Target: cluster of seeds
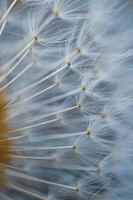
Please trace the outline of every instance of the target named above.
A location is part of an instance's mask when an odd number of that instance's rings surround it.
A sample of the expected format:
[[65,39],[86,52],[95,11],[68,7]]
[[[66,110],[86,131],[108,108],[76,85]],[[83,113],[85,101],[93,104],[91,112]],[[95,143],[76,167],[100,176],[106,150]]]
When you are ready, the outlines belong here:
[[133,6],[130,1],[126,3],[122,0],[18,0],[1,0],[0,3],[0,199],[5,200],[33,200],[31,199],[49,200],[132,200],[133,194],[132,186],[133,174],[132,170],[133,162],[132,154],[133,142],[132,129],[133,125],[132,121],[133,113],[133,94],[132,79],[133,69],[132,65],[133,47],[133,42],[132,37],[133,33],[132,14]]

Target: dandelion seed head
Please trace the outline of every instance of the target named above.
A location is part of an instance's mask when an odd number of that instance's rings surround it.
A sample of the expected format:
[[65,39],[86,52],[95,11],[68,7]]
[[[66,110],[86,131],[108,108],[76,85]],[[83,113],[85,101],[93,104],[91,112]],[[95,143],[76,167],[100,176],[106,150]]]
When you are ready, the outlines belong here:
[[105,0],[101,1],[95,0],[1,0],[0,3],[0,199],[7,200],[18,199],[29,200],[33,199],[46,200],[113,200],[132,199],[132,173],[132,129],[133,125],[132,120],[133,116],[132,63],[132,38],[133,28],[131,20],[132,18],[132,8],[129,3],[122,0],[113,1]]

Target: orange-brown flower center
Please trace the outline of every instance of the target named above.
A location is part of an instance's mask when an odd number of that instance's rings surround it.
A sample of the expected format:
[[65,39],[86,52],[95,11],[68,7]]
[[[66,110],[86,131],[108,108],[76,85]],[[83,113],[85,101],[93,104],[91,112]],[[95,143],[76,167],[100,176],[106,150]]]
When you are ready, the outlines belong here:
[[7,103],[6,99],[6,95],[4,91],[1,90],[0,93],[0,186],[3,186],[7,184],[5,178],[5,176],[6,170],[4,165],[6,164],[10,164],[12,159],[9,153],[9,148],[10,150],[12,143],[10,142],[12,141],[7,139],[7,133],[9,132],[10,128],[10,126],[7,120],[8,115],[8,111],[6,107]]

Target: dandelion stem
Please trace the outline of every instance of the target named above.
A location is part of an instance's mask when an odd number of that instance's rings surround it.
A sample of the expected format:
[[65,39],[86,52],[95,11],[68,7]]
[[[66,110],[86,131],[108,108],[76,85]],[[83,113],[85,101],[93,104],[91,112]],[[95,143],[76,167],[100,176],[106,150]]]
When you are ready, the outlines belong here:
[[28,195],[36,198],[40,200],[49,200],[43,196],[40,195],[27,190],[28,189],[25,189],[21,187],[19,187],[13,184],[10,184],[9,186],[10,188],[20,192]]
[[47,124],[55,122],[59,120],[59,118],[54,118],[54,119],[47,121],[46,121],[39,123],[28,126],[24,126],[20,128],[17,128],[14,130],[9,131],[9,133],[14,133],[20,131],[25,130],[36,127]]
[[28,135],[26,134],[21,135],[12,137],[4,138],[6,139],[1,139],[0,142],[7,141],[16,140],[24,138],[24,137]]
[[43,160],[41,161],[45,160],[48,161],[52,161],[56,160],[56,157],[55,156],[47,157],[41,157],[37,156],[39,157],[27,156],[23,156],[11,154],[11,156],[15,159],[22,159],[35,160]]
[[53,84],[48,87],[44,89],[39,92],[35,93],[35,94],[27,98],[20,102],[18,103],[20,104],[25,103],[34,98],[42,94],[43,93],[44,93],[49,90],[55,87],[56,85],[57,87],[57,83],[55,83]]
[[60,139],[64,138],[75,137],[83,135],[86,135],[87,133],[87,131],[82,131],[82,132],[68,133],[63,133],[51,135],[46,136],[42,137],[38,140],[36,140],[36,142],[44,140],[50,140],[53,139],[51,140],[56,139]]
[[[11,98],[10,99],[5,106],[5,108],[9,108],[9,107],[20,99],[20,94],[18,92],[17,95]],[[10,117],[10,116],[9,115],[9,117]]]
[[31,63],[24,68],[19,74],[18,72],[18,75],[9,82],[2,87],[2,89],[5,89],[10,85],[16,80],[24,73],[33,66],[34,63],[33,62]]
[[29,52],[31,45],[32,47],[32,44],[37,40],[34,38],[21,50],[10,60],[1,67],[2,69],[3,67],[3,69],[8,67],[14,63],[27,49]]
[[[8,71],[5,75],[6,76],[3,76],[0,80],[1,83],[12,71],[13,73],[13,71],[22,61],[28,54],[30,51],[30,49],[28,49],[23,55],[11,69],[9,70]],[[6,87],[6,85],[1,88],[1,89],[5,89],[8,85]]]
[[25,92],[34,87],[47,80],[53,76],[58,73],[69,65],[66,64],[64,65],[60,68],[53,72],[47,75],[38,81],[37,81],[34,83],[21,90],[21,93]]
[[80,89],[76,89],[74,90],[69,92],[62,95],[57,96],[46,100],[46,101],[43,102],[43,105],[47,105],[53,103],[54,103],[67,97],[70,96],[74,95],[81,91]]
[[24,151],[22,152],[27,151],[41,151],[39,150],[43,151],[42,150],[46,151],[53,150],[63,150],[70,149],[74,149],[74,145],[69,145],[71,146],[59,146],[45,147],[39,147],[41,146],[37,147],[33,147],[31,146],[25,147],[27,146],[23,146],[19,147],[21,146],[16,146],[12,149],[8,150],[12,152],[13,150],[13,152]]
[[[20,112],[20,110],[16,112],[15,112],[12,114],[8,116],[7,117],[7,118],[0,121],[0,123],[3,122],[7,121],[13,118],[17,117],[22,114],[23,114],[28,110],[23,110],[25,109],[21,110]],[[8,106],[4,107],[7,108],[7,107]]]
[[46,100],[41,103],[37,104],[39,103],[34,103],[32,104],[34,108],[35,106],[37,108],[38,105],[39,107],[42,106],[51,104],[61,100],[65,98],[76,94],[80,92],[82,90],[80,89],[76,89],[74,90],[64,94],[59,95],[55,97],[50,98]]
[[0,166],[14,171],[23,172],[25,172],[29,169],[22,167],[16,167],[11,165],[0,163]]
[[1,26],[0,31],[0,35],[1,35],[6,25],[7,21],[6,18]]
[[23,180],[31,181],[44,184],[51,185],[58,187],[64,188],[76,191],[77,189],[77,187],[74,187],[62,184],[56,183],[57,182],[48,181],[44,179],[37,178],[29,175],[27,175],[23,173],[19,174],[21,173],[14,173],[16,172],[12,173],[13,172],[10,173],[9,171],[8,176],[12,176],[18,178],[25,179]]
[[2,24],[4,20],[5,20],[12,9],[17,2],[19,0],[13,0],[12,4],[11,4],[5,13],[1,18],[0,21],[0,26]]
[[[51,102],[49,98],[46,102],[44,102],[41,104],[40,102],[39,106],[41,106],[42,104],[42,106],[53,103],[57,101],[67,97],[75,94],[79,92],[81,90],[77,89],[79,90],[75,90],[62,95],[60,95],[57,97],[51,99]],[[27,112],[27,110],[22,110],[20,113],[20,111],[13,114],[7,117],[6,120],[7,120],[17,117],[22,114]],[[13,103],[17,101],[17,97],[13,99],[5,106],[7,107],[11,107],[15,105]],[[32,120],[27,121],[27,122],[31,122],[35,120],[34,119]],[[35,106],[33,103],[33,107],[34,105],[37,109],[37,107],[36,103]]]
[[58,111],[44,115],[43,115],[40,117],[26,121],[29,122],[27,123],[37,121],[41,119],[42,119],[53,116],[54,115],[62,113],[73,110],[79,108],[79,105],[74,105],[76,106],[72,106]]

